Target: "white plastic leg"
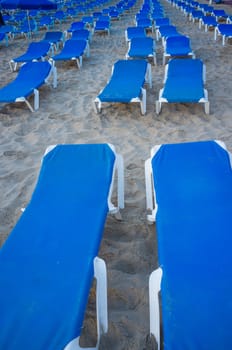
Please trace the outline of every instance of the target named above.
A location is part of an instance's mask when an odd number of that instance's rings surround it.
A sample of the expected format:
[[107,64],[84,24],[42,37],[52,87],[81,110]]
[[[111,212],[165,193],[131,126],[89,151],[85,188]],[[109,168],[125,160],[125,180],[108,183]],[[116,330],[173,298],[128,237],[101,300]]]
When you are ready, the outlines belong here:
[[162,274],[162,270],[163,269],[159,268],[158,269],[152,272],[149,279],[149,301],[150,323],[150,333],[153,334],[157,342],[158,346],[158,350],[160,350],[160,321],[159,300],[159,294],[161,282]]

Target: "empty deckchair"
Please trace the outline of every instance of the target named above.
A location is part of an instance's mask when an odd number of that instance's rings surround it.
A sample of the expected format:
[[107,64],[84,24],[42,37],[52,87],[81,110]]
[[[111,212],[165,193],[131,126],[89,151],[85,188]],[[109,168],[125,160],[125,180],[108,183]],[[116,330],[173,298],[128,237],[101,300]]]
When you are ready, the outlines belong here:
[[171,25],[170,19],[167,17],[159,17],[161,18],[156,18],[155,21],[155,29],[157,29],[161,26],[166,25]]
[[222,44],[224,47],[226,40],[232,38],[232,24],[228,24],[222,23],[223,24],[218,24],[216,28],[215,26],[215,35],[214,37],[216,41],[218,35],[221,35],[222,37]]
[[89,30],[87,29],[81,29],[79,30],[73,31],[71,36],[70,39],[73,39],[77,40],[81,39],[83,40],[90,41],[91,37],[91,34]]
[[135,37],[137,38],[132,38],[129,43],[129,47],[126,56],[127,59],[131,58],[135,58],[152,59],[154,63],[155,64],[156,64],[156,60],[155,45],[154,40],[150,37],[145,37],[141,38],[139,37]]
[[157,30],[157,40],[162,39],[162,43],[164,46],[166,38],[169,37],[174,36],[178,36],[182,35],[178,32],[176,27],[172,25],[162,25],[164,26],[160,26]]
[[62,31],[47,31],[45,34],[44,38],[40,41],[48,42],[51,45],[52,49],[52,53],[53,55],[55,50],[56,52],[63,43],[64,41],[64,35]]
[[18,63],[23,63],[27,62],[32,61],[44,60],[48,54],[50,49],[50,43],[41,41],[39,42],[31,42],[28,47],[25,53],[15,58],[11,59],[9,63],[11,71],[16,71]]
[[[156,221],[156,226],[158,249],[158,262],[160,267],[151,274],[149,284],[150,316],[150,333],[155,337],[158,344],[158,350],[163,343],[163,349],[195,349],[212,350],[223,349],[228,350],[232,348],[232,336],[231,332],[232,316],[231,296],[232,292],[231,220],[232,206],[232,172],[229,154],[220,142],[207,141],[176,144],[166,144],[157,146],[152,149],[151,156],[146,162],[146,180],[147,208],[152,210],[149,220]],[[160,318],[162,318],[162,328],[163,338],[160,340]],[[161,315],[159,311],[159,300],[161,300]]]
[[141,27],[145,29],[145,31],[152,31],[153,33],[153,23],[151,19],[149,18],[140,18],[136,20],[136,25],[139,27]]
[[86,25],[86,23],[82,21],[78,21],[71,23],[71,24],[67,31],[65,33],[67,37],[68,35],[68,34],[73,32],[74,31],[82,29],[85,29]]
[[203,26],[205,27],[205,32],[206,32],[211,28],[213,28],[217,27],[218,23],[215,17],[213,16],[203,16],[199,21],[199,27],[200,29],[202,25]]
[[212,14],[213,15],[215,16],[217,21],[226,21],[227,17],[228,19],[228,14],[226,13],[224,9],[213,9]]
[[155,21],[155,28],[156,36],[156,40],[159,40],[159,29],[161,26],[165,26],[169,25],[167,26],[171,25],[170,19],[167,17],[160,17],[162,18],[157,18]]
[[112,69],[112,73],[110,78],[107,84],[101,91],[94,101],[94,107],[96,112],[100,112],[102,107],[102,103],[107,103],[111,102],[116,103],[129,103],[133,102],[140,103],[141,111],[142,115],[146,113],[146,91],[144,87],[145,82],[149,83],[151,88],[151,66],[147,61],[143,60],[118,60],[114,65]]
[[125,31],[125,37],[126,41],[130,41],[132,38],[141,37],[146,37],[146,33],[144,28],[142,27],[128,27]]
[[205,108],[205,113],[208,114],[209,112],[209,106],[208,95],[207,91],[204,87],[205,77],[205,67],[203,63],[200,59],[181,59],[177,58],[169,61],[165,68],[164,88],[161,89],[159,93],[159,97],[156,103],[156,113],[159,114],[161,110],[162,103],[203,103]]
[[[44,84],[47,83],[50,77],[53,76],[53,87],[55,88],[57,85],[57,79],[56,68],[51,65],[48,61],[40,61],[38,62],[29,62],[24,64],[20,69],[16,78],[5,86],[0,89],[0,103],[25,102],[31,111],[37,110],[39,107],[39,93],[38,89]],[[27,98],[34,93],[34,110]]]
[[165,65],[167,59],[173,58],[176,57],[186,57],[195,58],[195,56],[192,50],[189,37],[181,35],[179,36],[172,36],[167,38],[164,45],[163,61],[163,65]]
[[[112,145],[104,144],[68,144],[49,147],[43,159],[40,172],[35,189],[28,205],[0,251],[0,301],[1,317],[0,348],[12,350],[24,349],[43,350],[47,349],[54,350],[80,349],[79,343],[85,311],[93,278],[97,279],[97,325],[98,337],[96,347],[91,349],[97,349],[101,334],[107,331],[107,293],[106,270],[104,261],[97,257],[103,234],[104,226],[108,212],[117,213],[120,207],[124,207],[123,184],[123,168],[122,157],[116,153]],[[118,170],[118,202],[116,207],[111,203],[111,195],[113,190],[114,174]]]
[[64,46],[61,52],[56,55],[52,56],[51,61],[52,61],[54,65],[56,61],[76,61],[77,65],[79,69],[81,68],[84,54],[88,55],[89,57],[89,46],[87,41],[85,40],[74,40],[68,39],[70,40],[65,41]]
[[[94,33],[104,33],[108,35],[110,34],[110,18],[107,16],[103,16],[101,18],[96,20],[94,27]],[[104,17],[106,18],[104,19],[103,17]]]

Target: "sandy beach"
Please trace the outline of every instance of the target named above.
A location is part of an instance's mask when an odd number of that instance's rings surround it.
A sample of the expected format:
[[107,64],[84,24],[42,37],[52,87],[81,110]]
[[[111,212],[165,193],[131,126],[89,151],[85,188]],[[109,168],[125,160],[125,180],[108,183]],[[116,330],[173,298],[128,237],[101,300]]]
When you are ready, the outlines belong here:
[[[21,214],[21,208],[26,206],[32,194],[38,175],[43,154],[48,145],[63,143],[112,143],[124,159],[125,171],[125,208],[122,212],[122,222],[112,216],[108,217],[99,255],[106,261],[108,276],[108,296],[109,330],[102,340],[101,349],[122,350],[144,350],[153,348],[148,336],[149,332],[148,280],[151,272],[158,266],[155,225],[148,225],[146,218],[144,163],[149,156],[151,147],[156,144],[215,139],[224,141],[229,151],[232,151],[232,134],[231,62],[232,44],[229,42],[222,46],[221,37],[215,42],[213,30],[205,32],[187,18],[180,10],[175,8],[168,1],[160,0],[167,16],[180,32],[190,37],[192,48],[197,58],[202,59],[206,66],[206,83],[210,104],[210,114],[206,116],[202,104],[165,104],[157,117],[155,110],[155,102],[163,85],[164,69],[162,62],[163,47],[160,41],[156,43],[157,65],[152,65],[152,88],[147,88],[147,114],[142,116],[138,104],[109,104],[103,107],[101,114],[95,114],[93,107],[93,101],[110,77],[112,65],[119,59],[124,59],[128,48],[124,34],[126,27],[134,25],[134,16],[143,2],[139,0],[130,12],[124,13],[118,21],[112,21],[110,36],[94,34],[90,46],[90,57],[84,58],[82,68],[78,69],[73,62],[57,62],[58,84],[56,90],[47,84],[40,89],[40,109],[32,114],[25,104],[1,104],[0,109],[0,126],[1,130],[0,149],[0,184],[1,196],[0,219],[0,243],[3,244]],[[24,52],[30,41],[16,37],[7,47],[1,44],[0,53],[0,87],[4,85],[15,77],[17,73],[10,73],[9,61]],[[95,302],[93,289],[89,299],[82,339],[82,345],[93,346],[96,338],[95,329]],[[214,4],[214,8],[223,8],[228,14],[232,14],[232,6]],[[67,30],[73,20],[69,19],[60,26],[56,25],[56,29]],[[45,35],[42,29],[33,40],[39,40]]]

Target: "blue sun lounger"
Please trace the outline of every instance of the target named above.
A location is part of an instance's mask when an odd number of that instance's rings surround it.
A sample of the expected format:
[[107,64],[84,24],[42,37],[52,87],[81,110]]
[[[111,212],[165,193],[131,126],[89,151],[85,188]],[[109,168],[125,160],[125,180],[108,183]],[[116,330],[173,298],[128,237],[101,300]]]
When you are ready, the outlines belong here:
[[118,60],[114,65],[112,69],[112,73],[110,79],[103,90],[100,93],[94,101],[94,108],[96,113],[100,112],[102,107],[102,103],[131,103],[133,102],[140,103],[141,111],[142,115],[146,113],[146,89],[142,86],[147,82],[151,88],[152,83],[151,80],[151,64],[144,60]]
[[232,38],[232,24],[228,24],[222,23],[223,24],[218,24],[216,28],[215,26],[215,35],[214,37],[216,41],[218,35],[221,35],[222,37],[222,45],[224,46],[226,42],[226,39]]
[[93,33],[104,33],[108,35],[110,34],[110,25],[111,25],[110,21],[110,17],[106,16],[102,16],[101,18],[96,20],[93,31],[95,32]]
[[[121,156],[116,153],[113,146],[108,144],[68,144],[49,147],[44,156],[40,172],[34,192],[28,205],[0,251],[0,307],[1,311],[0,322],[1,327],[0,338],[0,348],[11,350],[25,349],[42,350],[63,350],[80,349],[79,340],[90,290],[94,276],[97,281],[97,290],[96,301],[98,338],[96,347],[90,349],[97,349],[101,334],[106,332],[108,327],[107,306],[107,292],[106,269],[104,261],[97,257],[103,234],[104,226],[108,212],[117,213],[124,205],[123,178],[123,161]],[[111,199],[115,172],[118,172],[118,200],[117,207],[112,204]]]
[[192,50],[190,41],[189,37],[181,35],[177,36],[172,36],[167,38],[164,45],[163,61],[163,65],[165,65],[167,59],[173,58],[176,57],[195,58],[195,56]]
[[23,63],[32,61],[45,60],[45,59],[49,52],[51,46],[49,42],[46,42],[41,41],[37,42],[31,42],[28,47],[25,53],[15,58],[11,59],[9,63],[11,71],[16,71],[18,63]]
[[47,42],[51,45],[52,51],[52,53],[53,55],[55,50],[56,52],[63,43],[64,41],[64,35],[62,31],[47,31],[45,34],[44,38],[40,41]]
[[137,38],[132,38],[129,43],[129,46],[128,51],[126,55],[126,59],[133,58],[135,58],[152,59],[154,64],[156,64],[156,58],[155,45],[154,40],[150,37],[146,37],[142,38],[136,37]]
[[89,55],[89,48],[88,41],[80,39],[81,40],[67,39],[69,40],[65,41],[64,46],[60,53],[51,57],[51,60],[55,66],[55,61],[76,61],[77,65],[79,69],[82,67],[83,57],[86,53],[87,58]]
[[177,28],[173,25],[163,25],[158,28],[156,32],[157,34],[157,40],[162,39],[162,43],[164,46],[166,38],[169,37],[174,36],[178,36],[182,35],[177,31]]
[[[155,337],[158,344],[158,350],[163,343],[163,349],[177,349],[228,350],[232,348],[232,335],[231,331],[232,317],[232,305],[231,301],[232,287],[231,221],[232,205],[232,174],[230,156],[222,143],[213,141],[202,141],[177,144],[165,144],[154,147],[151,152],[151,157],[145,162],[146,176],[147,208],[153,213],[148,216],[149,220],[156,223],[159,268],[150,275],[149,286],[150,314],[150,333]],[[160,321],[161,317],[163,334],[162,341],[160,335]],[[159,300],[162,300],[161,313],[159,311]]]
[[207,32],[210,28],[214,28],[217,27],[218,23],[215,17],[214,16],[206,15],[202,17],[199,21],[199,27],[200,29],[203,25],[205,28],[205,32]]
[[[51,65],[48,61],[40,61],[38,62],[29,62],[24,64],[20,69],[16,78],[5,86],[0,89],[0,103],[25,102],[31,111],[37,110],[39,107],[39,93],[38,89],[43,85],[48,82],[49,78],[53,75],[53,87],[56,88],[57,84],[57,77],[56,68]],[[34,96],[34,110],[27,98],[33,94]]]
[[207,91],[204,87],[205,77],[205,66],[200,59],[194,59],[176,58],[169,61],[165,68],[164,87],[160,90],[158,99],[156,102],[156,113],[159,114],[161,110],[162,103],[204,103],[205,113],[209,115],[209,106],[208,95]]
[[85,40],[89,42],[91,39],[91,34],[90,30],[86,29],[78,29],[80,30],[73,31],[71,36],[70,39],[73,40],[81,40],[79,39]]
[[125,38],[127,42],[131,40],[133,38],[142,37],[142,38],[146,37],[146,33],[144,28],[142,27],[128,27],[125,31]]

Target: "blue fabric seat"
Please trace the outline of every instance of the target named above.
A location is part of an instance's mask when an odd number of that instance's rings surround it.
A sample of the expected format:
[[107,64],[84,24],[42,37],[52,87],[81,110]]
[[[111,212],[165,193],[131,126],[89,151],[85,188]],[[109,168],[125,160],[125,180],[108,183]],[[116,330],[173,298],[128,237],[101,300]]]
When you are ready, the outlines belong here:
[[[16,78],[5,86],[0,89],[0,103],[21,102],[25,102],[31,111],[37,110],[39,107],[39,93],[38,89],[47,82],[51,75],[53,75],[53,87],[56,88],[57,84],[56,68],[51,65],[48,61],[41,61],[37,62],[29,62],[24,64],[20,69]],[[26,98],[33,94],[34,94],[34,109]]]
[[215,17],[213,16],[206,16],[206,15],[202,17],[199,22],[199,28],[200,26],[200,29],[203,24],[205,28],[205,32],[209,31],[207,30],[213,27],[214,28],[216,27],[218,23]]
[[48,55],[50,48],[50,42],[41,41],[39,42],[31,42],[28,47],[25,53],[17,57],[10,60],[9,64],[12,71],[16,71],[18,63],[22,63],[29,62],[35,60],[44,60],[47,55]]
[[232,24],[228,24],[222,23],[220,24],[218,24],[216,28],[215,26],[215,40],[216,40],[218,35],[221,35],[222,37],[222,45],[224,46],[226,42],[226,39],[228,39],[232,38]]
[[81,29],[73,31],[71,36],[70,39],[75,40],[73,39],[78,40],[82,39],[83,40],[90,41],[91,37],[91,34],[89,30],[87,29]]
[[129,47],[126,56],[127,60],[129,58],[140,58],[147,59],[151,58],[153,60],[154,64],[156,64],[156,60],[155,45],[154,40],[150,37],[145,37],[141,38],[137,37],[138,38],[132,38],[129,43]]
[[142,38],[146,37],[146,33],[144,28],[142,27],[128,27],[125,31],[125,37],[126,41],[130,41],[133,38],[142,37]]
[[[156,220],[156,227],[158,246],[158,256],[159,268],[151,274],[149,283],[150,305],[150,331],[155,337],[158,343],[158,349],[160,349],[160,341],[159,291],[162,302],[161,311],[163,334],[163,349],[193,349],[212,350],[223,349],[228,350],[232,348],[232,335],[231,331],[232,315],[231,295],[232,291],[232,261],[231,246],[232,240],[230,223],[232,212],[232,173],[229,154],[221,142],[209,141],[200,141],[175,144],[158,145],[152,149],[151,156],[146,163],[147,204],[152,213],[149,217],[152,221]],[[151,199],[155,196],[155,210],[152,206]]]
[[189,37],[181,35],[179,36],[172,36],[167,38],[164,45],[163,61],[163,65],[165,65],[167,59],[173,58],[176,57],[186,57],[195,58],[195,56],[192,50],[190,41]]
[[51,45],[52,49],[52,53],[53,55],[55,50],[56,52],[63,43],[64,41],[64,36],[62,31],[47,31],[45,34],[44,38],[40,41],[48,42]]
[[205,108],[205,113],[208,114],[209,112],[209,106],[208,95],[207,91],[204,87],[205,75],[205,67],[203,63],[200,59],[188,59],[174,58],[166,65],[164,83],[164,87],[160,90],[158,99],[156,102],[156,113],[159,114],[161,110],[162,103],[203,103]]
[[94,27],[94,33],[105,33],[109,35],[110,33],[110,17],[108,16],[100,16],[96,21]]
[[146,91],[143,87],[146,81],[151,87],[151,71],[150,64],[144,60],[118,60],[114,65],[112,69],[112,73],[110,79],[106,85],[94,101],[95,111],[100,113],[102,106],[102,102],[115,102],[126,103],[135,102],[140,103],[141,109],[141,113],[144,114],[146,113]]
[[162,43],[164,46],[166,38],[169,37],[174,36],[178,36],[182,35],[178,32],[177,28],[173,25],[163,25],[158,28],[156,32],[157,36],[157,40],[162,39]]
[[97,257],[103,234],[106,217],[109,211],[113,212],[119,210],[111,204],[111,194],[114,172],[119,166],[119,156],[115,151],[113,146],[106,144],[82,144],[70,145],[66,144],[49,147],[44,156],[36,186],[29,203],[0,251],[0,301],[1,317],[0,348],[11,350],[25,349],[42,350],[61,350],[74,348],[79,349],[79,337],[81,333],[85,311],[93,278],[97,277],[97,322],[98,334],[97,345],[99,345],[100,335],[107,331],[107,303],[106,268],[103,260]]
[[78,69],[79,68],[81,68],[84,54],[88,55],[89,57],[89,49],[88,42],[82,39],[78,40],[70,39],[66,41],[65,40],[64,46],[60,53],[56,54],[57,55],[52,56],[51,60],[52,60],[54,65],[56,61],[76,61]]

